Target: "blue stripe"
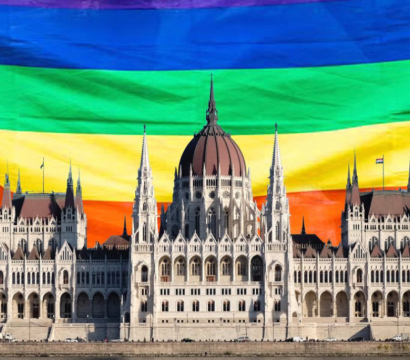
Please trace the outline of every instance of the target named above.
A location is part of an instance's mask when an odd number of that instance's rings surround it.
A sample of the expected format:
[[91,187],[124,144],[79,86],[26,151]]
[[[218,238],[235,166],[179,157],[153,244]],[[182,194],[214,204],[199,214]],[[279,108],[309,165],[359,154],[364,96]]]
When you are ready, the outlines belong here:
[[225,8],[178,10],[105,10],[53,9],[0,6],[0,64],[40,67],[124,70],[169,70],[309,67],[404,60],[410,58],[410,2],[395,0],[350,0],[345,1],[262,7]]

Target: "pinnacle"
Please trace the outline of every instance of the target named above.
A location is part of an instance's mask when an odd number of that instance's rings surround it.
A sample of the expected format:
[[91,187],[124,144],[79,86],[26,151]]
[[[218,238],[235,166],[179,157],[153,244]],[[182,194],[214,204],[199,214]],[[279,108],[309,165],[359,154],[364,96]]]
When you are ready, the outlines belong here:
[[216,104],[214,96],[213,77],[211,73],[210,97],[206,114],[206,118],[208,125],[217,125],[218,116],[218,112],[216,108]]
[[144,123],[144,131],[142,149],[140,167],[140,169],[146,168],[146,169],[150,168],[149,158],[148,153],[148,148],[146,134],[146,126]]
[[272,162],[272,169],[274,173],[275,171],[275,169],[279,167],[279,169],[282,167],[281,160],[279,144],[278,137],[278,132],[277,128],[278,128],[277,124],[275,124],[275,129],[274,148]]

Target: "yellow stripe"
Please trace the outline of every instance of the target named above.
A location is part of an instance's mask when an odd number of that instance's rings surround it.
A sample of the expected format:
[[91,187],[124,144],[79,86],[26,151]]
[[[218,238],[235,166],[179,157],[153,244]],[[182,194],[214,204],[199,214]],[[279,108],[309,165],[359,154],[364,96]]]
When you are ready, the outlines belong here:
[[[15,188],[18,167],[20,168],[23,191],[42,191],[42,173],[40,166],[45,156],[45,191],[65,191],[69,163],[71,158],[75,177],[77,168],[81,168],[81,178],[83,189],[83,198],[93,200],[132,201],[137,183],[136,179],[140,158],[142,136],[100,135],[17,132],[1,130],[0,134],[2,149],[0,156],[0,172],[5,173],[8,161],[13,189]],[[375,165],[375,160],[385,154],[385,186],[406,186],[408,174],[410,122],[371,126],[337,131],[315,133],[280,135],[279,139],[288,192],[319,190],[341,189],[345,188],[348,162],[353,163],[353,149],[356,148],[359,176],[359,184],[361,188],[382,186],[382,165]],[[158,201],[171,201],[174,169],[178,165],[180,157],[191,136],[148,136],[149,154],[153,170],[155,190]],[[243,153],[247,164],[251,169],[254,197],[266,194],[267,179],[272,156],[273,135],[234,136]]]

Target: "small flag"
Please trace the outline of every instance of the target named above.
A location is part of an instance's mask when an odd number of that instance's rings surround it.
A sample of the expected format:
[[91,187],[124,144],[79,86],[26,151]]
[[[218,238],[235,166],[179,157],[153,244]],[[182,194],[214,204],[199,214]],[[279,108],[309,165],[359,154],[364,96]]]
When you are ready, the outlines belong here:
[[379,158],[377,159],[376,160],[376,164],[383,164],[384,163],[384,159],[383,158]]
[[43,158],[43,163],[41,164],[40,168],[41,170],[44,166],[44,160]]

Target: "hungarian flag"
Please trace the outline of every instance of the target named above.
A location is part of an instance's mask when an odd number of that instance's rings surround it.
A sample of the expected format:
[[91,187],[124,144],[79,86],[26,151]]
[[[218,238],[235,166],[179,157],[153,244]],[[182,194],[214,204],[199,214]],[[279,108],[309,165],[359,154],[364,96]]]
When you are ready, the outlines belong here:
[[376,160],[376,164],[383,164],[384,163],[384,159],[383,158],[379,158],[377,159]]

